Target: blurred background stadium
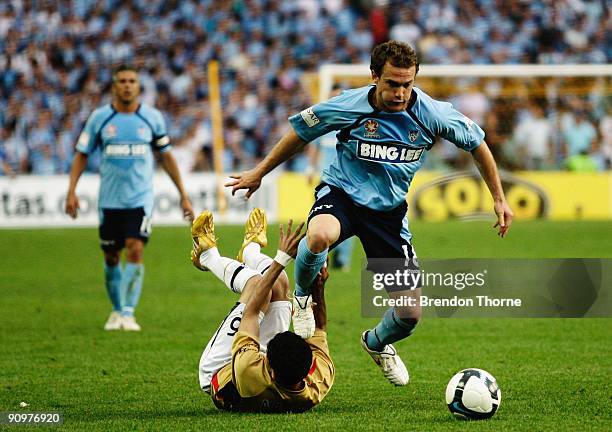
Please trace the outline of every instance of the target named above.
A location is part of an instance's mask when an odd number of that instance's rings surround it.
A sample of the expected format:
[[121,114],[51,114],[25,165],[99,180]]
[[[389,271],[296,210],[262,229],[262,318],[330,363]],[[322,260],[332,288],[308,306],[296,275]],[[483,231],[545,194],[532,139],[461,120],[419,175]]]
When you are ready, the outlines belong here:
[[[317,69],[324,63],[367,63],[372,46],[393,37],[416,46],[422,64],[605,64],[611,61],[610,10],[604,0],[516,1],[471,0],[434,2],[311,0],[285,2],[272,0],[218,1],[40,1],[14,0],[0,4],[0,110],[3,174],[56,174],[68,172],[76,138],[91,110],[109,100],[110,68],[122,62],[135,64],[141,71],[142,100],[160,108],[166,115],[175,149],[184,172],[212,170],[212,152],[207,65],[210,60],[220,60],[225,148],[223,165],[226,172],[252,166],[284,132],[287,116],[317,101]],[[448,99],[486,130],[488,140],[504,169],[564,169],[572,156],[586,152],[593,162],[592,170],[610,169],[612,154],[612,114],[610,110],[610,76],[593,79],[571,79],[561,82],[490,79],[473,76],[445,82],[443,88],[437,85],[436,96]],[[544,158],[529,153],[529,139],[534,129],[549,131],[544,138],[551,149]],[[436,168],[461,167],[464,163],[456,153],[440,149],[430,163]],[[306,162],[298,157],[285,168],[297,171],[305,169]],[[95,171],[100,160],[93,158],[89,171]]]

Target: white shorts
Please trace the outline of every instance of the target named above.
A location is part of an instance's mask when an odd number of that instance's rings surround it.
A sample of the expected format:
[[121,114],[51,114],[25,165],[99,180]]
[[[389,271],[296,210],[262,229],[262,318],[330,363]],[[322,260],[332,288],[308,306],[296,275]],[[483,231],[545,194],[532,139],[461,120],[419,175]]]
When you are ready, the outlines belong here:
[[[208,343],[201,357],[199,364],[199,379],[201,388],[205,391],[209,392],[212,376],[225,365],[231,363],[231,350],[234,337],[238,330],[246,304],[237,302]],[[260,313],[260,332],[259,339],[261,352],[266,352],[268,342],[277,334],[289,330],[292,308],[291,301],[278,301],[270,303],[267,314]]]

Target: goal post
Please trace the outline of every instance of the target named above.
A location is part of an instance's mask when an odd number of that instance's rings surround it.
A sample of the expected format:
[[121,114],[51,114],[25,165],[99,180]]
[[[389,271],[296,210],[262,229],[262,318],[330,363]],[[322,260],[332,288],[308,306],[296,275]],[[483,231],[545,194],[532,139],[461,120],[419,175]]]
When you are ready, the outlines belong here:
[[224,189],[224,176],[223,159],[224,147],[223,122],[223,114],[221,104],[221,94],[219,72],[219,63],[215,60],[211,60],[208,64],[208,78],[210,97],[211,122],[213,134],[213,164],[215,173],[217,177],[216,194],[216,202],[218,210],[223,215],[227,209],[227,201]]

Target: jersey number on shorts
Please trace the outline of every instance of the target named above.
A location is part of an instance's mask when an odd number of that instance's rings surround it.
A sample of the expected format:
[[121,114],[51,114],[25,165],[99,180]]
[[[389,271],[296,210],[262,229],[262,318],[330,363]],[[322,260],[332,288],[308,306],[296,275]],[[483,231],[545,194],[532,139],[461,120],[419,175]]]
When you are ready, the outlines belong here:
[[146,216],[143,216],[142,221],[140,228],[140,233],[146,236],[150,235],[152,225],[151,224],[151,219]]
[[405,257],[405,264],[404,264],[406,267],[413,266],[417,268],[419,267],[418,259],[417,258],[413,251],[412,247],[405,244],[403,244],[402,247]]
[[408,261],[411,258],[410,253],[408,247],[408,245],[404,244],[403,243],[402,247],[405,257]]

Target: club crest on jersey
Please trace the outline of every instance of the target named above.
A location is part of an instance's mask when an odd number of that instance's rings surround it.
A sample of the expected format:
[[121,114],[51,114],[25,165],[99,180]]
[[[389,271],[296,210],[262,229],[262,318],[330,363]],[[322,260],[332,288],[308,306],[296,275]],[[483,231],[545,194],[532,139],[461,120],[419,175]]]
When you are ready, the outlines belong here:
[[137,131],[139,138],[146,140],[147,138],[147,129],[144,127],[139,127]]
[[412,130],[410,131],[409,132],[409,138],[411,142],[415,142],[417,139],[419,135],[419,131],[417,130]]
[[357,157],[360,159],[383,163],[409,163],[419,160],[425,148],[414,148],[399,144],[389,143],[380,144],[376,143],[357,142]]
[[378,138],[380,137],[377,132],[378,132],[379,125],[377,121],[372,119],[369,119],[364,123],[364,127],[365,131],[364,136],[367,138]]
[[108,137],[115,137],[117,134],[117,128],[115,125],[111,124],[109,124],[106,128],[106,133]]

